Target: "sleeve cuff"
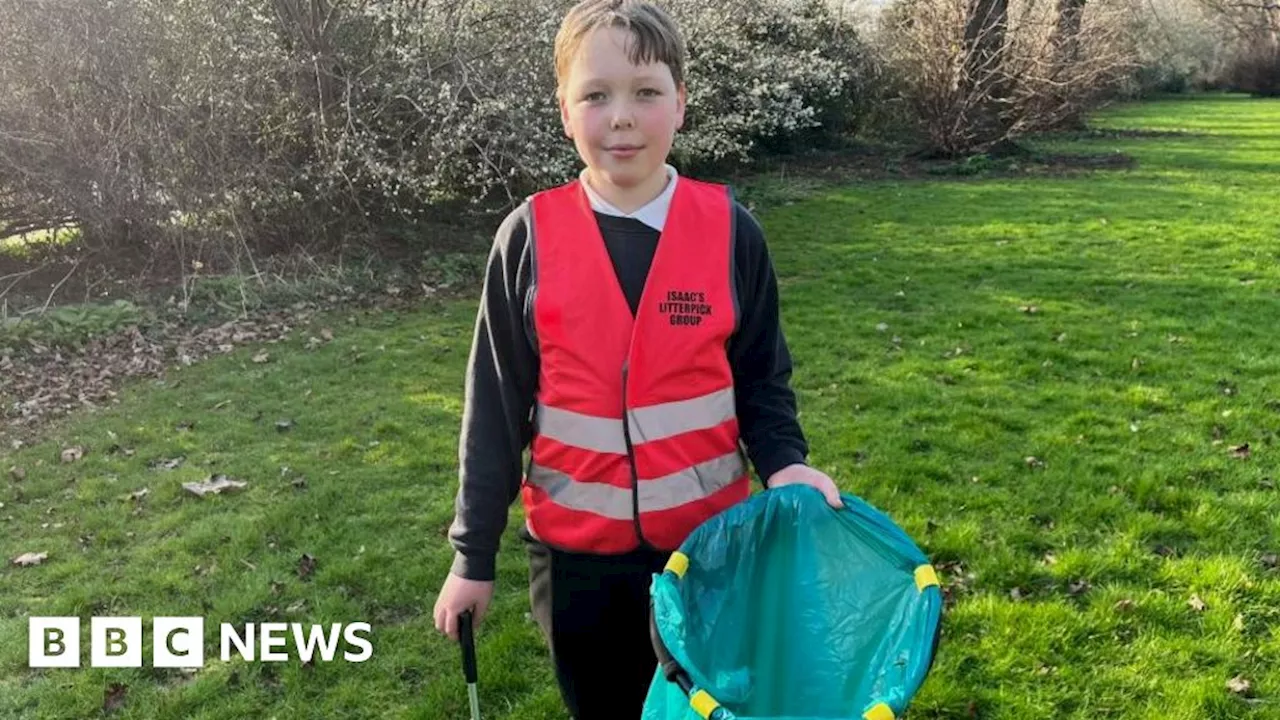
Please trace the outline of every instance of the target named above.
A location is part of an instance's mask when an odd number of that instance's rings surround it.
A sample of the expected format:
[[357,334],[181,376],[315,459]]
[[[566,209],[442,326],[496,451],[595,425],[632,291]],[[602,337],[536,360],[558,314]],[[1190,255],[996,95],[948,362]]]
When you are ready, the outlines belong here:
[[769,479],[779,470],[793,464],[801,464],[806,462],[805,454],[798,449],[784,446],[761,456],[755,461],[756,468],[763,485],[767,488]]
[[496,555],[480,554],[467,555],[457,551],[450,572],[465,579],[477,581],[494,581],[496,573]]

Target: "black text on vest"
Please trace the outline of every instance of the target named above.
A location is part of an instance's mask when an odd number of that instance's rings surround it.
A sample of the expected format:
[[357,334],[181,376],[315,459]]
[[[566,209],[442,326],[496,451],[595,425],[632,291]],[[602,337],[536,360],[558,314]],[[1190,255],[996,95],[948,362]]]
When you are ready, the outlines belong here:
[[658,312],[662,315],[667,316],[671,325],[691,327],[699,325],[705,317],[712,315],[712,306],[706,302],[705,292],[692,290],[668,290],[664,299],[658,303]]

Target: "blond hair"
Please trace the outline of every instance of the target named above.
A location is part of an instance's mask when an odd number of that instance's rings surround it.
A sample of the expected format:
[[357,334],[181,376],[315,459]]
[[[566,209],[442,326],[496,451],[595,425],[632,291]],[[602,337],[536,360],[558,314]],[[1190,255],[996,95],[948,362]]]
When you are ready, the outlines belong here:
[[557,89],[562,90],[571,65],[586,38],[596,29],[610,27],[621,28],[630,31],[631,41],[628,45],[629,58],[633,65],[660,61],[669,67],[677,87],[683,83],[686,47],[684,41],[673,19],[657,5],[643,0],[584,0],[574,6],[565,17],[555,39],[554,52]]

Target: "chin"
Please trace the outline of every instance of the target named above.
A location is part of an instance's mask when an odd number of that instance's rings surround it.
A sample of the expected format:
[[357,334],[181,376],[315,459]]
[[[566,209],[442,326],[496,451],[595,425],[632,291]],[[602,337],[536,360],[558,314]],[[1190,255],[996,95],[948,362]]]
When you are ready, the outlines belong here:
[[637,185],[661,170],[661,165],[653,167],[639,167],[635,166],[620,168],[607,165],[600,166],[598,172],[614,184],[620,187],[629,187]]

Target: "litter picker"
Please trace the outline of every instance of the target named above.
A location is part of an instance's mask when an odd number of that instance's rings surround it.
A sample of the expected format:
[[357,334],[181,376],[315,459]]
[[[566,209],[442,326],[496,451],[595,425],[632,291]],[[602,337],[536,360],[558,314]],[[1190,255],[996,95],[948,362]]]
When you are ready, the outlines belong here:
[[464,676],[467,683],[470,705],[471,720],[480,720],[477,686],[477,670],[473,626],[473,615],[471,610],[466,610],[459,615],[459,637],[462,653],[462,660]]

